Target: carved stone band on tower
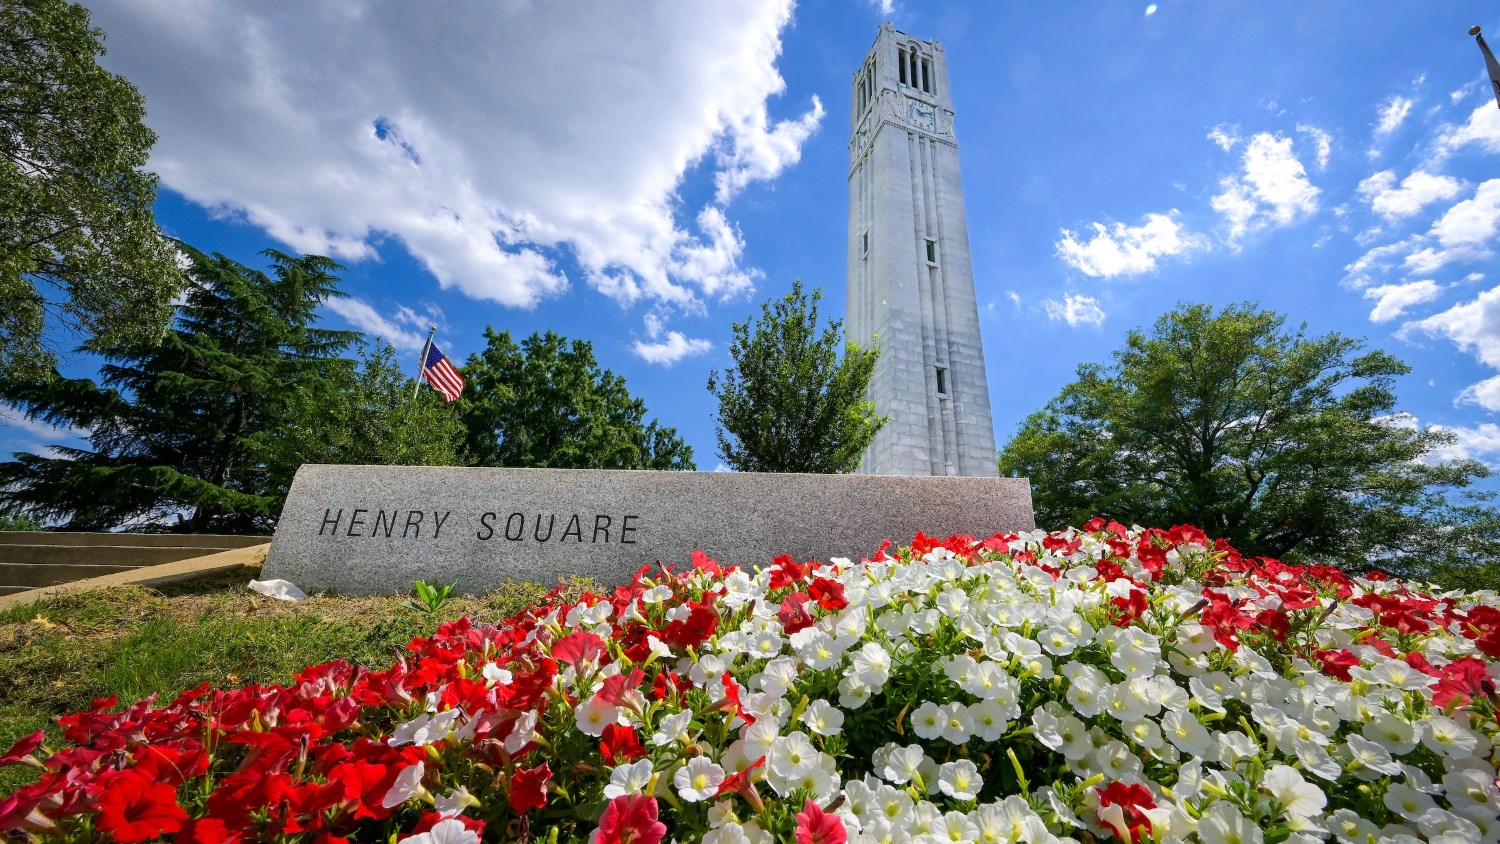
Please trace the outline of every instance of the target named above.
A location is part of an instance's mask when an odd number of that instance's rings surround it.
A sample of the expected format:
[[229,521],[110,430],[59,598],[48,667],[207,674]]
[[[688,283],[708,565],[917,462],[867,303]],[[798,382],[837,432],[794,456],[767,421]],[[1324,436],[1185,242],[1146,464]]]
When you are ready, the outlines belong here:
[[864,474],[997,476],[996,450],[955,138],[945,55],[941,44],[900,33],[888,22],[881,25],[875,43],[853,80],[846,323],[848,339],[862,346],[879,346],[880,354],[868,391],[878,413],[891,417],[862,458],[859,471]]

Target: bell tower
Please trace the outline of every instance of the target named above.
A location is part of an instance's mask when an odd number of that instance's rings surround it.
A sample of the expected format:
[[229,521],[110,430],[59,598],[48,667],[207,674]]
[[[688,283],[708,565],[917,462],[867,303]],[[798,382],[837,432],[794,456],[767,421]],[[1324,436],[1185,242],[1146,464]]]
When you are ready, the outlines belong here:
[[860,473],[884,475],[997,476],[996,449],[961,184],[945,55],[941,44],[905,35],[888,22],[882,23],[873,46],[853,80],[850,152],[846,331],[849,340],[863,347],[878,346],[881,352],[868,391],[878,413],[890,417],[860,461]]

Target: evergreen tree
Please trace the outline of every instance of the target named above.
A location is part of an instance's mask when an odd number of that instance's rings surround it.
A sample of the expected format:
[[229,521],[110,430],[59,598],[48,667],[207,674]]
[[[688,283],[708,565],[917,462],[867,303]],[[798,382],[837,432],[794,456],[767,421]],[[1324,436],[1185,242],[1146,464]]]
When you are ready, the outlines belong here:
[[630,395],[623,378],[600,368],[588,341],[569,340],[553,332],[535,333],[517,346],[508,332],[485,331],[486,349],[469,357],[462,370],[468,386],[459,401],[469,460],[477,466],[512,467],[690,470],[695,468],[691,448],[677,436],[675,429],[644,421],[647,410],[642,400]]
[[1082,365],[1077,380],[1026,421],[998,457],[1001,475],[1030,477],[1038,523],[1048,529],[1080,524],[1095,515],[1145,526],[1197,525],[1247,554],[1384,569],[1392,573],[1500,585],[1500,517],[1471,486],[1489,471],[1476,461],[1440,459],[1451,433],[1418,427],[1395,409],[1394,380],[1410,368],[1384,351],[1362,352],[1362,342],[1333,334],[1315,338],[1283,330],[1284,316],[1248,305],[1228,307],[1216,315],[1208,305],[1192,305],[1162,316],[1151,333],[1132,331],[1111,366]]
[[877,417],[865,393],[878,356],[878,349],[863,350],[853,343],[845,343],[842,361],[838,358],[842,321],[832,321],[818,334],[818,307],[822,289],[815,290],[809,300],[798,281],[786,297],[764,303],[760,320],[752,327],[747,323],[735,323],[730,351],[736,365],[722,374],[711,372],[707,388],[719,400],[716,434],[721,458],[736,471],[835,473],[851,472],[888,417]]
[[56,359],[49,335],[62,328],[112,342],[149,342],[158,338],[172,315],[171,301],[184,284],[169,243],[160,234],[152,212],[158,180],[143,169],[156,136],[144,125],[144,99],[128,81],[99,67],[102,33],[90,27],[88,10],[64,0],[8,0],[0,6],[0,372],[33,379],[46,377]]
[[357,333],[315,328],[316,309],[325,298],[338,295],[337,263],[319,256],[296,257],[270,250],[270,275],[217,255],[211,257],[184,245],[190,286],[174,327],[154,342],[92,341],[85,348],[105,358],[98,384],[88,379],[5,380],[0,386],[0,398],[18,406],[31,418],[86,431],[90,449],[64,448],[57,457],[20,453],[13,462],[0,464],[0,511],[21,512],[78,530],[130,528],[201,532],[254,533],[272,529],[296,465],[284,459],[284,429],[299,409],[298,396],[324,388],[343,366],[337,356],[357,338]]

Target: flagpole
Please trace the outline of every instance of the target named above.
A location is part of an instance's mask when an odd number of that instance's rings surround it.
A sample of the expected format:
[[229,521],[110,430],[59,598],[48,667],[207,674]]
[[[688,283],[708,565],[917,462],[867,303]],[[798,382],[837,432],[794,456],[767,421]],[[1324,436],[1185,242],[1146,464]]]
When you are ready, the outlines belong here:
[[428,356],[436,329],[435,325],[431,327],[429,335],[424,345],[419,362],[419,370],[413,394],[413,400],[415,400],[420,392],[420,387],[424,377],[426,360]]
[[1474,37],[1485,59],[1487,72],[1494,90],[1497,106],[1500,106],[1500,62],[1495,57],[1482,35],[1480,26],[1476,25],[1469,28],[1469,34]]

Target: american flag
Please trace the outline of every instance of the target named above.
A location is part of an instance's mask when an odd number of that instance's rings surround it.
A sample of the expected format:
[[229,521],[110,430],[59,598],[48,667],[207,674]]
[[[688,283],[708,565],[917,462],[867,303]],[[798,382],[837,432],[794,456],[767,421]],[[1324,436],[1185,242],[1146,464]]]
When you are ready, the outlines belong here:
[[464,380],[448,359],[435,344],[429,343],[428,352],[422,368],[422,376],[427,383],[444,396],[445,401],[451,402],[458,399],[465,385]]

